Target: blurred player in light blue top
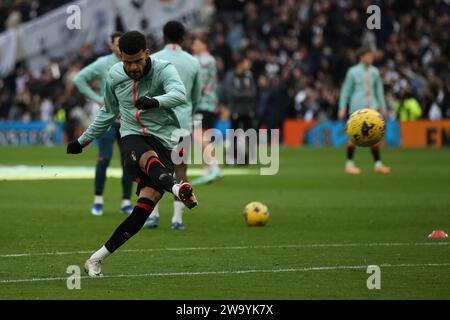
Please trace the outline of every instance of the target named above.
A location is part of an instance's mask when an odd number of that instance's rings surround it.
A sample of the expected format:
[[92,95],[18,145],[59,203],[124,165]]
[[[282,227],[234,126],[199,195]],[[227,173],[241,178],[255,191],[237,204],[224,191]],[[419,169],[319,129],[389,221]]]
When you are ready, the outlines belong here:
[[[120,61],[119,57],[120,53],[118,42],[121,35],[120,31],[111,35],[111,39],[110,48],[112,53],[108,55],[100,57],[94,62],[83,68],[76,76],[73,81],[74,84],[83,95],[90,100],[96,102],[101,108],[104,104],[104,98],[105,84],[108,73],[112,66]],[[94,202],[91,209],[92,214],[98,216],[103,215],[103,194],[106,181],[106,172],[112,158],[114,142],[120,139],[119,129],[121,124],[117,120],[97,141],[99,150],[96,167],[95,176],[95,191]],[[132,185],[132,181],[123,169],[122,180],[122,192],[123,198],[120,211],[127,214],[131,213],[133,209],[130,202]],[[100,80],[100,95],[90,87],[90,82],[94,80]]]
[[[194,139],[202,148],[202,153],[206,147],[211,145],[211,137],[207,135],[208,130],[214,128],[217,120],[218,110],[218,98],[217,94],[218,80],[216,64],[216,60],[210,53],[208,49],[208,43],[205,37],[196,37],[192,45],[192,51],[200,63],[202,86],[200,102],[195,110],[194,117]],[[204,161],[206,166],[204,176],[192,181],[193,185],[205,183],[210,183],[222,177],[222,174],[215,156],[215,151],[212,147],[211,153],[206,152]]]
[[[165,24],[163,31],[165,47],[151,56],[152,60],[154,58],[171,62],[177,70],[181,80],[185,86],[187,103],[175,107],[176,113],[181,129],[186,130],[183,139],[191,139],[192,127],[193,127],[192,116],[200,101],[202,88],[200,76],[200,65],[196,58],[182,49],[181,45],[185,34],[184,26],[180,22],[174,21],[170,21]],[[173,214],[171,226],[172,230],[183,230],[184,226],[182,218],[183,210],[185,206],[180,200],[175,198],[174,201]],[[175,176],[178,182],[184,182],[188,181],[187,172],[187,163],[182,163],[175,166]],[[154,210],[145,223],[144,227],[153,228],[159,226],[159,213],[158,206],[155,206]],[[190,150],[178,150],[183,153],[183,156],[186,160]]]
[[[373,61],[373,54],[369,48],[360,48],[358,52],[359,63],[353,66],[348,70],[340,93],[339,108],[339,119],[344,120],[352,113],[358,109],[369,108],[377,110],[385,117],[386,111],[386,104],[384,96],[383,84],[378,69],[372,65]],[[355,146],[349,142],[347,145],[347,160],[345,169],[348,174],[360,174],[362,170],[354,165],[354,159]],[[371,151],[374,159],[375,165],[374,171],[377,173],[386,174],[390,173],[391,169],[383,165],[381,161],[379,146],[378,144],[371,147]]]

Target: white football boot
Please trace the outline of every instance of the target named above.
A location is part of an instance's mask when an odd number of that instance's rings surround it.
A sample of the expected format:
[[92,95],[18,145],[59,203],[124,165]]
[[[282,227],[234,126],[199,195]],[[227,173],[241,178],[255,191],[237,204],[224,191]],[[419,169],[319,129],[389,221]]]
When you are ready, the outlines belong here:
[[85,266],[84,264],[85,271],[89,276],[94,278],[99,277],[103,277],[103,273],[101,271],[101,265],[102,261],[98,259],[89,259],[85,262]]

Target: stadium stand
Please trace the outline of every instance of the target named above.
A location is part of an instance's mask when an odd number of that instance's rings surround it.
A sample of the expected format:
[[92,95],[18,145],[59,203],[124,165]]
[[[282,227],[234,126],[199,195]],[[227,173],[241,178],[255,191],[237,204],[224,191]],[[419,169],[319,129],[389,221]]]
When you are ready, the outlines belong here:
[[[412,101],[422,109],[421,117],[433,119],[450,118],[449,40],[450,28],[450,5],[444,0],[424,1],[333,1],[329,0],[313,1],[272,0],[252,1],[207,1],[200,15],[201,20],[185,43],[188,49],[194,33],[204,32],[210,40],[211,51],[216,58],[220,83],[224,83],[227,73],[233,70],[236,61],[245,56],[252,61],[251,70],[257,85],[257,99],[254,125],[275,128],[280,127],[286,118],[307,119],[336,119],[340,87],[347,69],[357,61],[356,49],[362,45],[371,46],[375,53],[375,65],[380,68],[391,118],[397,118],[395,106],[405,101]],[[90,45],[86,44],[75,53],[56,59],[49,59],[38,79],[27,67],[26,62],[19,62],[12,73],[0,79],[0,120],[47,120],[55,116],[66,123],[66,130],[69,139],[82,118],[79,111],[85,109],[86,103],[73,87],[70,81],[79,69],[97,58]],[[68,1],[20,1],[0,1],[0,21],[5,22],[0,27],[4,29],[33,18]],[[370,3],[381,7],[382,21],[381,30],[368,30],[365,25],[368,15],[365,10]],[[158,48],[157,42],[149,35],[152,53]],[[226,106],[222,104],[221,109],[226,114]]]

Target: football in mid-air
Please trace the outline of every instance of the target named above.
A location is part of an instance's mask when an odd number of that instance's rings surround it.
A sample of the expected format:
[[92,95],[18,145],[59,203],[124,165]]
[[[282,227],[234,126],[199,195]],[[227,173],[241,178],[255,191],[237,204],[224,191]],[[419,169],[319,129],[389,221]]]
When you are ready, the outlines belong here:
[[380,113],[375,110],[367,108],[363,108],[365,109],[360,109],[352,113],[349,118],[346,125],[346,131],[348,135],[351,142],[355,145],[363,147],[368,147],[378,143],[384,136],[385,130],[385,122],[383,117]]
[[247,225],[252,226],[262,226],[266,225],[269,219],[269,211],[267,206],[259,202],[252,202],[248,204],[247,204],[244,210],[244,217],[247,224]]

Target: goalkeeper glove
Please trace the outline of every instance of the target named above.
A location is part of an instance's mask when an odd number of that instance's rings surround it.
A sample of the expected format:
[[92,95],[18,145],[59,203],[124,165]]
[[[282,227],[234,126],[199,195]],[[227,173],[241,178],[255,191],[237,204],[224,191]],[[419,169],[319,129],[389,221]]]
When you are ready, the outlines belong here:
[[67,146],[67,154],[77,154],[82,153],[82,149],[83,149],[82,145],[79,143],[77,139],[70,141]]
[[159,103],[157,99],[151,97],[145,96],[140,97],[135,103],[135,107],[138,109],[143,110],[145,110],[153,108],[157,108],[159,107]]

